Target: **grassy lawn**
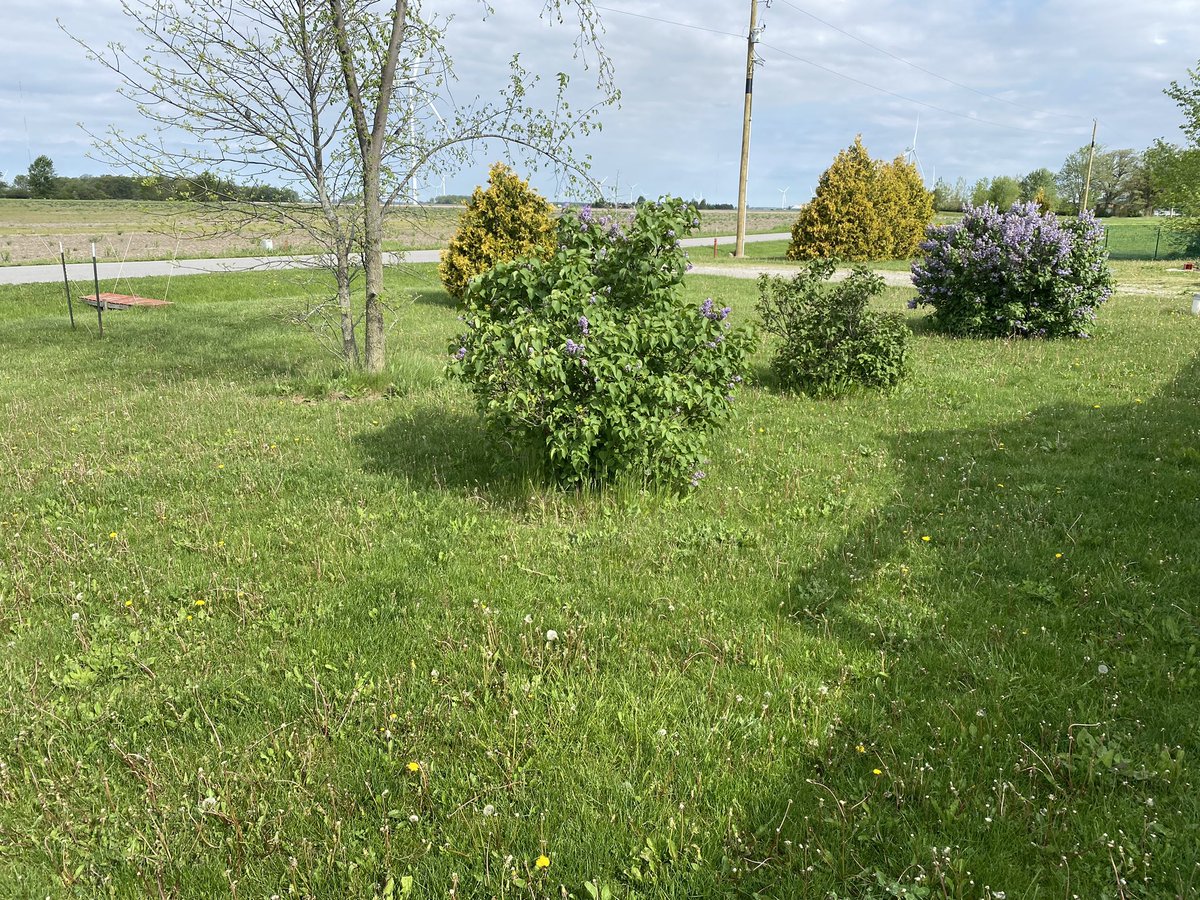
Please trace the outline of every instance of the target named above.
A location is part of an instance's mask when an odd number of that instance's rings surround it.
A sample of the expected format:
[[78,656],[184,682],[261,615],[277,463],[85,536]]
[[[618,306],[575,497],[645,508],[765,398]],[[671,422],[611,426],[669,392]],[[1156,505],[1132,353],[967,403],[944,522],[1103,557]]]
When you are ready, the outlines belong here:
[[[1200,730],[1200,321],[1186,313],[1195,278],[1152,263],[1118,265],[1122,286],[1087,342],[967,342],[931,334],[916,313],[913,375],[898,392],[819,403],[773,390],[764,347],[733,422],[714,438],[706,482],[686,499],[624,487],[579,494],[559,492],[485,439],[465,390],[441,379],[444,351],[459,322],[429,266],[394,276],[391,370],[377,392],[339,376],[308,334],[285,323],[312,291],[299,273],[175,278],[168,309],[109,314],[102,342],[87,315],[72,333],[54,285],[0,289],[0,632],[0,897],[951,897],[1192,897],[1200,887]],[[695,276],[686,286],[697,302],[711,295],[752,316],[753,283]],[[907,289],[891,289],[881,304],[903,310]],[[165,283],[149,278],[131,288],[153,296]]]

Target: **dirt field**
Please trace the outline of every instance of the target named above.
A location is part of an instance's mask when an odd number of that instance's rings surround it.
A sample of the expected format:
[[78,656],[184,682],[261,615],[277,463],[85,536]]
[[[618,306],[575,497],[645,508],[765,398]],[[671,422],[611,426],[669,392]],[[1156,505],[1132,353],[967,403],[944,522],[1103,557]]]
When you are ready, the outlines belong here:
[[[198,205],[172,202],[0,200],[0,265],[19,265],[57,261],[60,241],[71,261],[89,258],[91,244],[95,243],[98,257],[107,261],[264,255],[263,239],[270,238],[275,254],[307,253],[317,250],[302,232],[273,229],[261,223],[240,226],[236,230],[220,233],[208,222],[206,210]],[[462,207],[432,207],[399,209],[387,222],[386,250],[425,249],[445,246],[456,227]],[[751,210],[748,228],[749,232],[788,231],[797,213],[789,211]],[[707,211],[702,214],[701,235],[733,234],[737,225],[734,211]]]

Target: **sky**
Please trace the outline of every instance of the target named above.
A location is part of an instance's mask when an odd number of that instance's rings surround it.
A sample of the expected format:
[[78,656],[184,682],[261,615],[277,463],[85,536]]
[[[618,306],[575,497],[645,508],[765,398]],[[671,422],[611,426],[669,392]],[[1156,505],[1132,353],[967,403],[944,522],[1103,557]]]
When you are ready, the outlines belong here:
[[[1159,136],[1182,144],[1180,110],[1162,89],[1197,67],[1200,54],[1200,0],[1168,0],[1140,5],[1123,0],[824,0],[760,0],[749,180],[749,204],[762,208],[806,202],[831,159],[860,133],[873,157],[891,158],[911,147],[928,182],[1023,174],[1043,166],[1057,171],[1068,154],[1089,142],[1094,118],[1103,147],[1143,149]],[[603,49],[613,61],[621,106],[604,111],[603,129],[576,144],[576,153],[592,157],[592,177],[619,198],[672,194],[730,203],[737,201],[750,0],[598,0]],[[41,153],[51,156],[60,175],[98,174],[110,170],[90,157],[88,130],[146,130],[130,102],[116,92],[116,78],[88,59],[57,23],[96,46],[115,40],[138,46],[117,0],[4,0],[4,28],[0,35],[0,172],[9,181]],[[446,40],[458,74],[451,91],[458,102],[492,96],[513,54],[552,80],[558,70],[572,74],[572,102],[578,108],[595,102],[595,67],[584,68],[574,49],[577,28],[540,15],[544,0],[507,0],[487,10],[478,0],[425,0],[425,11],[452,15]],[[446,193],[469,193],[501,150],[481,147],[473,162],[445,180]],[[553,197],[557,181],[547,173],[537,173],[532,183]],[[440,177],[422,185],[423,197],[444,192]]]

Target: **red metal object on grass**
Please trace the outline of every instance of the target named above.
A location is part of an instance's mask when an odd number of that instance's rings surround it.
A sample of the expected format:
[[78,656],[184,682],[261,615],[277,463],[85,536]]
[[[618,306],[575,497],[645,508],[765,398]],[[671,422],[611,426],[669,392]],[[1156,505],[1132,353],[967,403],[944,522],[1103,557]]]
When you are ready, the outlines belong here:
[[127,295],[101,292],[97,302],[97,295],[93,294],[81,297],[82,301],[94,307],[98,306],[102,302],[106,310],[115,311],[124,310],[133,307],[158,307],[171,305],[168,301],[131,295]]

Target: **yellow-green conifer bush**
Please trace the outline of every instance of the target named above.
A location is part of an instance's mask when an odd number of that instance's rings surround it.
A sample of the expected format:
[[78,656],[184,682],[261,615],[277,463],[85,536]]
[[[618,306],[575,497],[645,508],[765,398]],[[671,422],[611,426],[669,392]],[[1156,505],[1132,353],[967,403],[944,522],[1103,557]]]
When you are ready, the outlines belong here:
[[880,166],[879,173],[884,199],[879,205],[880,215],[884,220],[891,237],[891,248],[887,256],[896,259],[907,259],[915,256],[928,226],[933,222],[934,212],[933,193],[927,190],[916,166],[899,155],[892,163]]
[[799,260],[836,258],[856,262],[885,258],[907,258],[913,254],[933,216],[932,194],[925,189],[914,166],[899,159],[888,165],[872,159],[858,135],[851,146],[840,152],[821,178],[814,198],[802,211],[793,227],[788,258]]
[[548,258],[555,249],[555,208],[503,163],[496,163],[490,168],[488,189],[476,188],[442,259],[439,272],[444,287],[453,298],[461,299],[469,281],[499,264],[523,257]]

